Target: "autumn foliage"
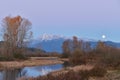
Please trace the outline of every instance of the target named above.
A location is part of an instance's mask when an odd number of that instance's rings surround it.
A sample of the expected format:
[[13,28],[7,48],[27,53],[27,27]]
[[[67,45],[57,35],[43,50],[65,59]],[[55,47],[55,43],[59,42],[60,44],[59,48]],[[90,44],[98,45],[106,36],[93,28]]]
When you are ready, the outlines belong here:
[[31,38],[32,34],[32,32],[30,32],[31,27],[29,26],[31,26],[31,22],[28,20],[24,18],[23,18],[20,16],[12,17],[8,16],[4,18],[2,23],[3,29],[2,29],[3,31],[2,32],[4,43],[2,51],[2,56],[13,59],[14,58],[18,58],[22,57],[22,53],[24,52],[25,42],[26,41],[27,41]]

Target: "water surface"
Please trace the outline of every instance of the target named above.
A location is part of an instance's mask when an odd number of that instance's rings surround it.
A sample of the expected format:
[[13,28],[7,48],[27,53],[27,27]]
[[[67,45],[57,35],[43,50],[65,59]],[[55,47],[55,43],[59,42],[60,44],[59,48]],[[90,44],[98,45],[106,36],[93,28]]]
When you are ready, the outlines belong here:
[[62,69],[63,67],[64,69],[64,65],[62,64],[54,64],[56,65],[52,65],[40,66],[26,67],[19,69],[14,69],[4,70],[0,72],[0,80],[16,80],[21,77],[36,77],[45,75],[53,71]]

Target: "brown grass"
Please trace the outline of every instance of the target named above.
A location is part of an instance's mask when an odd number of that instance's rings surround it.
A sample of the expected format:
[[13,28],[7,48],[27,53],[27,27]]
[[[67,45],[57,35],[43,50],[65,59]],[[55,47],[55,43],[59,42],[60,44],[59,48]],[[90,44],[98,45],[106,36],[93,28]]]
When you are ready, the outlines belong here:
[[68,67],[61,70],[55,71],[50,73],[53,75],[58,75],[63,73],[67,73],[69,71],[73,71],[77,72],[81,70],[89,70],[93,69],[94,66],[92,65],[77,65],[79,66],[72,67]]
[[7,68],[21,68],[27,66],[31,66],[44,65],[55,64],[59,64],[64,63],[62,61],[57,59],[55,60],[53,59],[52,61],[51,57],[47,58],[49,57],[45,58],[45,56],[43,60],[43,58],[41,59],[32,59],[34,58],[23,61],[6,61],[2,62],[4,61],[0,62],[0,65],[2,69]]
[[115,71],[113,70],[111,71],[107,71],[107,74],[103,77],[90,77],[89,80],[120,80],[120,71],[116,70]]

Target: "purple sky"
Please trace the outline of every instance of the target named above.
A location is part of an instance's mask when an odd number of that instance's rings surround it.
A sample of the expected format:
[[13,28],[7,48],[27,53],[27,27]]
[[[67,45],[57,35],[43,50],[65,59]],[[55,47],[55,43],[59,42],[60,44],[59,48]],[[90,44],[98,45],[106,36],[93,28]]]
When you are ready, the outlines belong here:
[[29,19],[32,23],[32,29],[34,34],[34,38],[38,37],[42,34],[44,33],[53,34],[58,34],[66,36],[71,36],[76,35],[80,37],[88,38],[93,39],[101,39],[102,34],[106,35],[106,40],[108,40],[120,42],[120,1],[118,0],[0,0],[0,21],[6,16],[10,15],[12,16],[21,15],[21,16]]

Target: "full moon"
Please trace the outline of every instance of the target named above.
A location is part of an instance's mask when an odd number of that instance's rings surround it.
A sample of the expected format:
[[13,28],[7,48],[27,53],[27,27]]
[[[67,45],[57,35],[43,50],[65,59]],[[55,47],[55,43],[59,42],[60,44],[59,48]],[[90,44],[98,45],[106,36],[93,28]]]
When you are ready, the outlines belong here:
[[105,39],[107,37],[104,35],[102,35],[102,38]]

